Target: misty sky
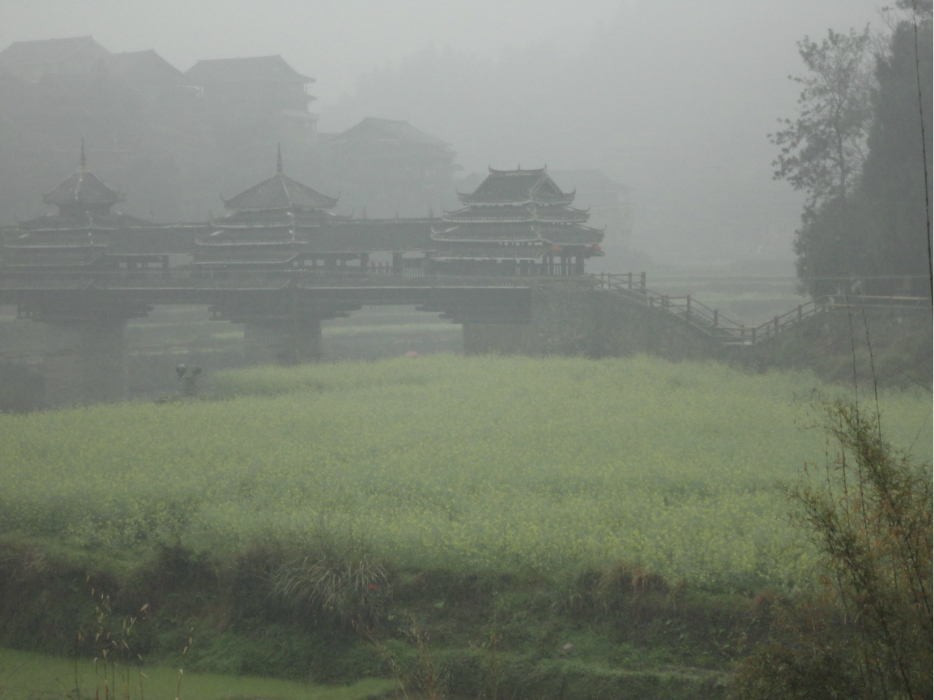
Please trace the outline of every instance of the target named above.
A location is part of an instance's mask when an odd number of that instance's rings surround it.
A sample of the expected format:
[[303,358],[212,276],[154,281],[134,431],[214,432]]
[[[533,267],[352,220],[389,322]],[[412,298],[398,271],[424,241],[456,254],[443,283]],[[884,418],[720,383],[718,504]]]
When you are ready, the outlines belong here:
[[732,260],[762,249],[788,257],[801,200],[786,185],[770,180],[775,149],[767,140],[779,116],[794,116],[797,88],[786,76],[801,69],[795,41],[878,22],[879,3],[871,0],[686,0],[604,1],[370,0],[158,0],[89,1],[85,0],[0,0],[0,49],[17,40],[89,35],[113,52],[154,49],[183,72],[199,59],[280,54],[297,70],[317,79],[312,91],[322,131],[341,131],[365,116],[400,118],[451,143],[467,173],[492,167],[598,168],[633,189],[637,246],[657,256]]

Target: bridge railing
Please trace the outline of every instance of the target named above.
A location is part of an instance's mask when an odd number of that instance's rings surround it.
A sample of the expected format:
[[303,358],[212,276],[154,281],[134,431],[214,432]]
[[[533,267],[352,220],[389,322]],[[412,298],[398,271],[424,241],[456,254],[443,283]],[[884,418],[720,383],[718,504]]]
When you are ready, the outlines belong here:
[[687,323],[725,345],[753,345],[772,338],[812,316],[833,309],[859,306],[865,308],[931,309],[931,299],[926,297],[842,295],[818,297],[757,326],[749,326],[725,317],[717,311],[689,295],[683,296],[669,296],[647,289],[645,273],[610,274],[602,273],[592,276],[597,287],[609,290],[632,302],[660,309],[682,319]]
[[756,327],[746,328],[750,345],[758,342],[772,338],[787,329],[818,313],[825,311],[829,308],[829,297],[818,297],[798,306],[784,314],[776,316],[772,319]]
[[866,308],[908,308],[931,309],[932,303],[930,298],[926,297],[892,296],[850,295],[832,295],[827,298],[827,305],[832,308],[843,308],[856,306]]
[[661,310],[683,319],[688,324],[703,332],[724,342],[743,342],[745,325],[724,316],[716,309],[710,307],[690,295],[680,296],[665,295],[646,288],[646,273],[609,274],[603,273],[593,277],[598,287],[610,290],[626,298],[630,301]]

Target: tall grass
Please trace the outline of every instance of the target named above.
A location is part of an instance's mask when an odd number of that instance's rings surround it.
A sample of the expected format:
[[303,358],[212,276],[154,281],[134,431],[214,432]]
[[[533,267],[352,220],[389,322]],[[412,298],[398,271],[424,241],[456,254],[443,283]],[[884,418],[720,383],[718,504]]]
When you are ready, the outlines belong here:
[[[151,543],[177,543],[222,554],[263,542],[289,546],[324,540],[347,539],[359,552],[391,565],[496,571],[537,571],[568,575],[618,559],[702,585],[794,585],[814,562],[808,549],[792,549],[793,534],[773,485],[824,452],[823,437],[800,428],[810,421],[807,395],[817,381],[809,374],[746,375],[717,364],[672,364],[643,357],[621,360],[438,357],[236,372],[217,377],[217,395],[231,400],[165,405],[134,404],[0,418],[0,458],[5,482],[0,501],[0,534],[47,538],[79,552],[123,556]],[[884,422],[894,442],[930,459],[931,407],[929,396],[895,392],[883,398]]]

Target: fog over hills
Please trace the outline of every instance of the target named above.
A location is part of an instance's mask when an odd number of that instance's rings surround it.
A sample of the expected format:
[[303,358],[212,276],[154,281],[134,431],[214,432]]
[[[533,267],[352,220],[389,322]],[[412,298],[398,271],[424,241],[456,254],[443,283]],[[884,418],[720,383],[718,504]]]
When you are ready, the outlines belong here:
[[771,180],[776,147],[767,141],[780,116],[794,117],[797,88],[787,77],[802,70],[795,41],[879,22],[876,3],[869,0],[823,0],[611,2],[437,2],[398,0],[386,2],[140,2],[129,4],[87,2],[30,4],[4,0],[0,47],[20,40],[89,34],[113,52],[153,48],[183,72],[199,59],[280,54],[299,72],[314,77],[312,109],[320,113],[319,132],[341,132],[367,116],[401,119],[451,144],[465,175],[487,168],[548,167],[555,170],[598,169],[630,188],[634,213],[633,245],[657,259],[681,263],[728,262],[757,256],[785,260],[791,275],[791,242],[802,202],[787,184]]

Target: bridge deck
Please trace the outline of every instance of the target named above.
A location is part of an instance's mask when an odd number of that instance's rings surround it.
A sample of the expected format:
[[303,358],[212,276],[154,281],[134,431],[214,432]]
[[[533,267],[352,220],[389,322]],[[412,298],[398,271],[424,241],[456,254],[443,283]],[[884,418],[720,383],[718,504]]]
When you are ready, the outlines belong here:
[[0,304],[16,304],[27,315],[37,319],[86,316],[90,314],[141,315],[151,306],[180,304],[209,305],[219,317],[234,319],[264,316],[281,318],[298,316],[327,318],[368,305],[415,305],[426,311],[441,312],[456,322],[529,323],[531,319],[531,278],[476,278],[412,276],[354,273],[319,273],[307,271],[245,272],[168,270],[164,271],[22,272],[4,270],[0,276]]

